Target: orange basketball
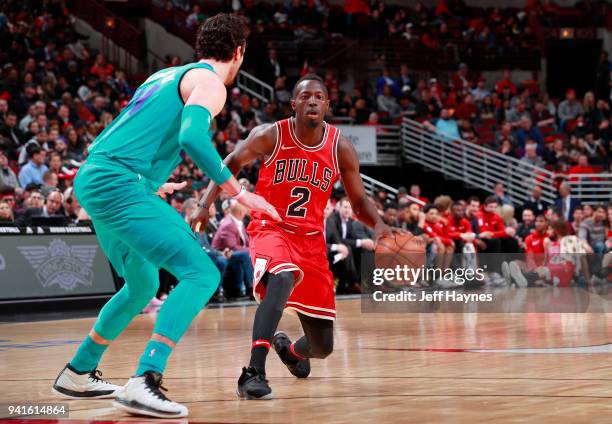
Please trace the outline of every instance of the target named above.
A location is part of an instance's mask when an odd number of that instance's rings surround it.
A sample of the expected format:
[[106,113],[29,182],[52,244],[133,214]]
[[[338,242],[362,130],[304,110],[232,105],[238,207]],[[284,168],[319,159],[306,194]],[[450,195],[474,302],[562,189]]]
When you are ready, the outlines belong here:
[[409,234],[395,234],[391,237],[386,237],[379,239],[375,252],[375,264],[377,268],[389,268],[394,269],[399,265],[403,270],[404,266],[415,269],[424,266],[426,262],[426,244],[423,238]]

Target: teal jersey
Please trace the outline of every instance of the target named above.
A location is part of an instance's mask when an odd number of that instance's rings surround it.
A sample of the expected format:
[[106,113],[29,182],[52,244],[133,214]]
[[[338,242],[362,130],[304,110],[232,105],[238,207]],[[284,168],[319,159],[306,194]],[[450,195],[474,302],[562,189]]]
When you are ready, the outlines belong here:
[[90,155],[101,154],[111,159],[119,165],[126,167],[148,179],[157,188],[166,181],[174,169],[181,161],[179,144],[178,140],[184,104],[180,95],[179,84],[184,74],[194,68],[203,68],[215,72],[210,65],[202,63],[192,63],[184,66],[163,69],[153,74],[138,88],[130,102],[112,122],[95,140],[89,149]]

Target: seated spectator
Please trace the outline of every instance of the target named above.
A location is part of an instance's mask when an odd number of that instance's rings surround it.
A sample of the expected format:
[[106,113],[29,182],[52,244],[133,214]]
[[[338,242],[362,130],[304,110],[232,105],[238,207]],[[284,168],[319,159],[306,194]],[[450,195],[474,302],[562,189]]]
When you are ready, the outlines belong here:
[[19,182],[22,187],[26,187],[30,184],[42,185],[44,173],[48,171],[48,168],[45,163],[46,152],[37,146],[32,146],[28,151],[29,160],[27,164],[23,166],[19,174]]
[[420,93],[420,98],[416,105],[416,119],[430,119],[438,115],[442,106],[439,98],[432,96],[428,89],[423,89]]
[[388,225],[392,227],[398,227],[398,206],[396,203],[388,202],[383,205],[383,215],[382,220]]
[[[443,271],[449,268],[453,258],[453,253],[455,249],[455,244],[452,239],[448,236],[448,231],[447,226],[440,215],[437,207],[432,204],[428,204],[422,209],[425,216],[425,221],[423,230],[432,242],[434,256],[434,267]],[[438,284],[445,286],[441,281],[437,281]]]
[[440,113],[440,117],[435,120],[435,124],[426,121],[424,124],[431,130],[442,136],[446,137],[452,140],[458,140],[461,138],[459,132],[457,121],[453,119],[449,109],[443,108]]
[[410,186],[410,190],[409,192],[410,196],[414,198],[419,200],[425,204],[429,203],[429,200],[421,195],[421,189],[419,185],[417,184],[413,184]]
[[289,104],[291,98],[291,94],[286,88],[285,81],[285,77],[278,77],[275,81],[274,87],[275,91],[275,98],[279,103],[284,104]]
[[15,173],[8,165],[8,156],[4,150],[0,150],[0,187],[10,187],[14,189],[19,189],[19,183],[17,177]]
[[[580,199],[574,198],[571,194],[571,190],[570,186],[566,183],[562,183],[559,187],[559,196],[555,202],[554,206],[558,209],[561,216],[565,221],[571,222],[573,219],[574,210],[581,204]],[[586,210],[585,212],[585,218],[587,215]]]
[[532,269],[543,264],[544,262],[544,252],[545,254],[544,242],[547,238],[548,220],[544,215],[538,215],[535,219],[532,230],[524,238],[523,246],[525,253],[526,262],[529,269]]
[[525,239],[530,232],[534,229],[535,217],[534,211],[530,209],[524,208],[522,211],[521,219],[522,219],[521,223],[518,225],[516,233],[520,239]]
[[400,111],[401,109],[400,115],[402,118],[405,117],[415,119],[416,113],[416,105],[412,102],[410,97],[407,95],[403,95],[399,101]]
[[400,115],[401,109],[397,102],[396,98],[392,94],[392,89],[390,85],[385,85],[381,94],[377,98],[377,102],[378,110],[386,113],[393,119]]
[[513,206],[513,203],[511,199],[505,192],[505,188],[504,184],[500,183],[496,183],[494,187],[494,194],[492,197],[495,199],[499,206],[508,205]]
[[382,75],[379,76],[376,81],[376,96],[384,95],[384,89],[388,86],[390,90],[390,95],[397,97],[401,94],[401,87],[397,83],[391,76],[390,69],[384,67]]
[[461,120],[465,120],[473,122],[477,119],[478,115],[478,109],[471,94],[465,96],[462,103],[458,107],[455,114],[456,119]]
[[422,235],[425,221],[425,214],[421,211],[422,206],[415,202],[410,202],[400,207],[399,218],[399,224],[400,228],[407,231],[416,236]]
[[533,124],[530,117],[524,115],[520,120],[518,129],[516,130],[516,134],[517,146],[522,149],[524,149],[526,140],[531,139],[535,141],[537,145],[537,153],[542,154],[544,150],[544,140],[539,129],[535,126]]
[[236,286],[227,288],[230,295],[238,295],[238,297],[248,296],[252,291],[253,269],[248,250],[249,239],[245,229],[244,220],[247,210],[239,203],[235,201],[230,201],[229,212],[221,221],[212,241],[212,247],[217,250],[223,252],[227,249],[232,252],[228,262],[227,275],[229,279]]
[[46,217],[65,216],[62,212],[63,196],[58,190],[50,193],[42,207],[36,207],[34,201],[39,195],[42,199],[42,194],[35,192],[30,197],[30,206],[25,210],[24,214],[19,217],[17,221],[19,226],[28,226],[32,225],[32,218],[37,217]]
[[10,203],[3,199],[0,202],[0,226],[5,225],[10,225],[14,224],[14,214]]
[[545,127],[555,127],[555,117],[551,114],[542,101],[537,101],[535,104],[534,109],[531,113],[531,118],[535,125],[540,128]]
[[542,200],[542,191],[540,187],[536,186],[532,191],[530,196],[521,207],[522,210],[526,210],[528,209],[532,211],[537,216],[545,213],[548,206],[548,204]]
[[504,122],[501,126],[500,130],[496,133],[495,137],[495,141],[493,145],[494,148],[497,149],[501,147],[503,140],[509,140],[514,149],[516,145],[516,138],[514,134],[512,129],[512,125],[508,122]]
[[96,57],[94,65],[90,68],[90,73],[98,77],[100,81],[105,81],[110,78],[111,78],[113,73],[114,69],[113,65],[107,62],[105,56],[100,52]]
[[509,139],[505,139],[501,142],[501,146],[500,146],[497,151],[502,154],[505,155],[512,157],[516,157],[516,153],[513,145]]
[[491,96],[486,96],[483,101],[479,103],[479,120],[482,121],[487,120],[491,120],[495,118],[496,111],[496,107]]
[[477,86],[473,89],[471,91],[472,96],[475,103],[480,106],[482,105],[487,97],[490,99],[491,91],[485,88],[486,80],[484,77],[478,78]]
[[551,145],[547,146],[544,152],[544,158],[547,164],[551,165],[555,165],[561,162],[569,162],[569,154],[567,149],[565,148],[565,144],[563,140],[557,137]]
[[558,115],[562,129],[567,131],[567,125],[572,121],[576,119],[583,113],[583,109],[581,104],[576,101],[576,97],[574,89],[568,89],[566,93],[566,99],[559,104],[558,109]]
[[579,206],[574,209],[573,216],[573,220],[570,224],[572,227],[572,234],[578,234],[580,226],[584,220],[585,219],[582,206]]
[[7,149],[9,152],[18,148],[25,140],[25,136],[21,130],[17,127],[17,113],[10,111],[3,116],[3,124],[0,128],[0,149]]
[[55,172],[47,171],[43,176],[43,184],[40,190],[43,196],[46,197],[52,192],[58,190],[58,176]]
[[502,239],[501,246],[501,251],[505,253],[519,253],[519,240],[516,234],[518,227],[518,223],[514,216],[515,215],[515,211],[513,206],[506,204],[501,206],[499,213],[503,221],[503,223],[509,236],[509,237]]
[[[570,180],[575,181],[582,177],[572,177],[572,175],[589,174],[596,174],[595,169],[589,165],[587,155],[583,154],[579,155],[577,164],[573,166],[567,171],[570,176]],[[590,177],[591,180],[596,180],[596,177]]]
[[359,283],[359,279],[352,252],[349,246],[343,243],[341,236],[334,222],[334,208],[329,200],[324,210],[324,235],[327,247],[327,253],[329,265],[334,275],[338,277],[338,285],[336,289],[336,294],[349,293],[355,290]]
[[[455,253],[462,253],[465,245],[474,243],[476,236],[472,229],[470,222],[465,216],[465,209],[462,203],[458,202],[453,202],[451,209],[451,214],[448,220],[447,226],[448,230],[448,236],[455,242]],[[474,250],[476,247],[474,244]]]
[[[353,220],[353,214],[352,207],[348,198],[344,197],[336,203],[337,213],[332,214],[326,221],[326,225],[333,226],[333,231],[340,235],[340,242],[348,247],[355,262],[355,269],[361,269],[361,262],[362,256],[372,254],[375,246],[371,234],[368,233],[363,226],[357,225],[357,221]],[[340,287],[340,292],[360,292],[359,286],[354,284],[346,287]]]
[[479,143],[479,138],[478,133],[474,125],[468,120],[463,120],[459,122],[460,138],[466,141],[474,143]]
[[537,150],[537,143],[532,139],[528,138],[525,143],[524,155],[521,159],[522,162],[532,165],[537,167],[544,168],[546,164],[542,158],[542,157],[538,155]]
[[499,253],[502,253],[502,240],[514,236],[515,232],[514,228],[506,228],[502,219],[498,213],[498,202],[495,196],[489,196],[485,201],[483,208],[476,214],[478,226],[478,236],[477,243],[479,247],[481,267],[486,265],[490,273],[495,273],[499,272],[501,266],[501,262]]
[[403,93],[406,93],[413,90],[416,86],[414,78],[409,74],[409,70],[408,65],[402,64],[400,67],[400,74],[398,78],[397,83]]
[[515,95],[517,91],[516,86],[511,80],[511,74],[509,70],[505,69],[502,74],[502,79],[495,84],[495,91],[501,94],[505,90],[509,90],[510,95]]
[[520,122],[524,118],[529,118],[530,120],[530,115],[524,102],[520,101],[513,107],[511,107],[505,111],[505,120],[511,123],[512,127],[520,127],[522,123]]
[[580,226],[578,235],[581,240],[585,240],[591,247],[594,253],[603,254],[606,249],[607,230],[606,225],[607,211],[605,205],[598,205],[594,207],[593,216],[584,220]]

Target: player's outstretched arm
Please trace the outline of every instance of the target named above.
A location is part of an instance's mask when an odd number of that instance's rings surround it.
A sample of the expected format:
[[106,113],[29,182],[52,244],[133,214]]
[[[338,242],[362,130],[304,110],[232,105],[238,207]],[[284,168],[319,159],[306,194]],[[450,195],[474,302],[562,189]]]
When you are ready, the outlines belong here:
[[[250,133],[246,140],[238,143],[234,151],[225,158],[224,162],[226,166],[234,176],[246,165],[254,161],[259,157],[272,154],[276,141],[276,126],[271,124],[263,124],[254,128]],[[216,182],[211,181],[196,211],[192,220],[192,228],[196,231],[197,226],[204,228],[208,221],[208,210],[219,194],[222,188]]]
[[358,156],[352,144],[346,138],[342,136],[339,141],[338,146],[338,158],[339,168],[344,187],[351,203],[356,218],[362,222],[375,230],[375,235],[376,239],[385,236],[390,236],[393,231],[390,227],[385,224],[380,217],[373,202],[367,197],[359,171],[359,163]]
[[185,76],[186,80],[181,82],[181,95],[189,92],[182,115],[182,120],[179,135],[179,144],[191,157],[199,168],[207,175],[223,190],[249,209],[257,210],[266,214],[275,220],[280,220],[278,213],[267,201],[260,196],[247,192],[245,188],[241,186],[221,159],[210,138],[209,128],[213,117],[221,111],[226,99],[226,90],[224,84],[213,73],[201,70],[197,75],[195,69],[193,74],[187,73]]

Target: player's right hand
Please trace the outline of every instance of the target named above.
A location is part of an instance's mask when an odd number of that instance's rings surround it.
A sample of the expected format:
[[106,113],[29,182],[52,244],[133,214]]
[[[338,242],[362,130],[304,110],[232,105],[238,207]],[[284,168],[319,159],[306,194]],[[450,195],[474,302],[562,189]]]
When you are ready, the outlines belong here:
[[255,210],[265,214],[272,218],[274,220],[278,222],[282,220],[280,216],[274,207],[261,196],[250,192],[246,192],[243,196],[236,200],[242,205],[251,210]]

